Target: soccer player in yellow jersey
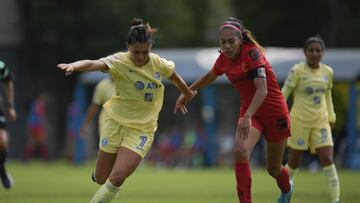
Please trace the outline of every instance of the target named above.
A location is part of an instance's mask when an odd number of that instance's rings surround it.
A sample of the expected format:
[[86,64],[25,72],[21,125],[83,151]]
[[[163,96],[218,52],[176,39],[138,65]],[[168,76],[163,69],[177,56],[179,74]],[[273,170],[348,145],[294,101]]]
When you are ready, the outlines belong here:
[[[80,133],[83,137],[86,133],[86,129],[89,124],[94,117],[102,106],[106,102],[111,98],[111,96],[115,94],[115,89],[113,80],[111,77],[107,77],[103,79],[95,86],[94,94],[93,92],[92,102],[89,107],[81,127],[80,129]],[[98,123],[99,125],[99,134],[101,133],[101,129],[104,122],[105,114],[104,110],[102,109],[99,115]]]
[[[161,81],[165,78],[169,79],[185,96],[186,98],[191,100],[196,94],[196,91],[190,90],[184,81],[175,71],[175,64],[157,55],[150,52],[152,45],[152,33],[156,31],[150,28],[149,24],[144,24],[142,19],[135,18],[132,22],[127,38],[127,52],[120,52],[98,60],[82,60],[66,64],[58,64],[58,68],[62,69],[66,74],[70,74],[74,71],[108,71],[111,75],[114,81],[115,87],[115,94],[104,104],[105,116],[99,143],[99,150],[95,172],[95,179],[97,183],[102,185],[92,198],[91,203],[104,203],[109,202],[114,199],[125,179],[133,173],[140,163],[142,159],[148,151],[154,139],[154,133],[157,128],[157,124],[158,116],[163,104],[164,85]],[[176,107],[182,109],[186,112],[186,107],[181,105]]]
[[292,180],[301,162],[304,150],[307,150],[318,155],[320,163],[327,178],[331,196],[331,203],[340,203],[339,181],[333,159],[333,143],[331,130],[335,124],[336,116],[334,111],[331,93],[333,85],[333,72],[331,68],[321,62],[324,53],[325,45],[323,41],[320,37],[309,37],[305,43],[304,50],[306,61],[294,65],[289,73],[282,90],[286,99],[293,92],[294,99],[290,114],[291,120],[291,136],[288,140],[289,151],[288,156],[288,164],[289,174]]

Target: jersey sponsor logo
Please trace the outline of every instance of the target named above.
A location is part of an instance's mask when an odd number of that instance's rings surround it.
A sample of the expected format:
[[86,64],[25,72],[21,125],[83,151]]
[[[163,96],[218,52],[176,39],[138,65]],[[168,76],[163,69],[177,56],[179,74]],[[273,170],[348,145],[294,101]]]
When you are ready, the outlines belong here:
[[144,97],[144,101],[149,101],[150,103],[153,99],[153,93],[145,93]]
[[152,83],[148,83],[147,88],[148,89],[156,89],[161,88],[162,85],[160,84]]
[[304,81],[309,79],[309,76],[306,76],[302,77],[302,80]]
[[314,104],[320,104],[321,102],[321,98],[318,96],[314,96],[313,99]]
[[141,90],[143,90],[145,88],[145,84],[141,81],[137,81],[135,84],[136,89]]
[[306,87],[305,89],[305,93],[309,95],[313,94],[314,90],[312,87]]
[[260,55],[257,49],[253,48],[248,51],[248,55],[249,55],[252,61],[258,60]]
[[101,144],[103,147],[107,146],[109,142],[108,139],[109,138],[104,137],[103,139],[102,137]]

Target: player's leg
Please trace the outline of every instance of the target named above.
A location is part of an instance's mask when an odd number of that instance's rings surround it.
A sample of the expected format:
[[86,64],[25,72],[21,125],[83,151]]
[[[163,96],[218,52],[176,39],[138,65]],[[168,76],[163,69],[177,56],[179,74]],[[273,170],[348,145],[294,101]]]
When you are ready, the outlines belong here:
[[[251,153],[254,147],[261,137],[260,132],[256,127],[252,127],[250,136],[245,140],[239,136],[239,128],[236,132],[234,140],[234,145],[235,167],[235,172],[237,184],[237,190],[238,196],[240,203],[252,203],[251,192],[251,184],[252,184],[250,164],[249,162]],[[256,120],[252,118],[253,126],[256,125]]]
[[135,129],[129,128],[123,126],[119,126],[119,136],[113,137],[112,136],[105,138],[109,140],[107,146],[101,145],[102,148],[107,150],[112,151],[111,146],[118,146],[117,151],[116,159],[109,176],[106,181],[104,185],[99,189],[93,197],[91,201],[96,203],[100,202],[104,203],[109,202],[116,197],[121,185],[123,184],[127,177],[133,173],[140,163],[142,159],[146,154],[150,148],[152,144],[153,140],[153,134],[145,133],[141,131]]
[[319,158],[320,163],[323,169],[323,171],[327,178],[328,182],[328,186],[332,203],[335,203],[340,202],[340,186],[336,168],[333,159],[333,143],[330,126],[328,125],[323,128],[318,129],[318,134],[315,133],[312,140],[313,144],[313,148],[314,147]]
[[10,189],[12,184],[11,177],[10,179],[9,175],[6,170],[5,165],[6,160],[7,156],[7,152],[8,140],[7,132],[5,128],[0,128],[0,176],[2,183],[2,184],[6,189]]
[[297,172],[300,165],[303,157],[304,151],[308,151],[310,143],[309,142],[312,130],[311,128],[305,128],[301,126],[296,122],[293,121],[291,124],[291,137],[289,137],[287,142],[288,148],[288,160],[287,167],[290,178],[290,179],[293,183],[296,173]]
[[274,178],[276,179],[276,182],[281,191],[281,195],[277,202],[281,203],[289,203],[293,189],[292,183],[290,183],[289,175],[287,170],[282,164],[283,159],[285,150],[287,145],[287,138],[291,135],[290,130],[290,121],[288,115],[283,115],[281,116],[266,118],[261,118],[260,120],[263,126],[267,126],[263,130],[266,141],[266,151],[267,149],[266,164],[268,173]]
[[302,150],[297,150],[290,148],[288,148],[288,158],[287,167],[290,178],[291,181],[294,182],[294,178],[297,171],[298,171],[298,167],[300,166],[303,156],[304,151]]
[[100,149],[99,149],[97,158],[95,172],[94,170],[93,177],[94,181],[101,185],[105,183],[109,176],[113,168],[116,158],[117,154],[115,153],[111,153],[105,152]]

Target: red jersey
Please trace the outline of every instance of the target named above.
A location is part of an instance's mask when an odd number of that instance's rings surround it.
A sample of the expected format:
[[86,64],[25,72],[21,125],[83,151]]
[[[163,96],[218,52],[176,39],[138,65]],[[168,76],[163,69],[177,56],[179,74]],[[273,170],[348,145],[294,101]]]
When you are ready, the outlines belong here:
[[288,113],[288,108],[284,97],[281,91],[274,73],[269,62],[267,60],[262,52],[254,45],[247,42],[243,42],[242,49],[239,57],[236,61],[232,61],[222,53],[219,56],[216,61],[212,70],[214,74],[219,76],[225,73],[227,77],[239,92],[241,97],[240,118],[244,115],[249,106],[256,91],[256,87],[253,80],[254,80],[253,74],[261,67],[265,69],[268,93],[264,101],[253,116],[276,116]]

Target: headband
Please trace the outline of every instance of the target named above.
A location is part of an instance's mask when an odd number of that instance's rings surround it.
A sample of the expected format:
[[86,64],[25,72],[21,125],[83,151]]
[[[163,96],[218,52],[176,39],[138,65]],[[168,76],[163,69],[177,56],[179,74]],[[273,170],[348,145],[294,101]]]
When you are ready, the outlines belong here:
[[224,23],[226,24],[223,24],[220,28],[221,31],[222,29],[228,27],[226,28],[230,28],[240,31],[240,33],[242,33],[241,29],[238,27],[234,25],[228,23]]

